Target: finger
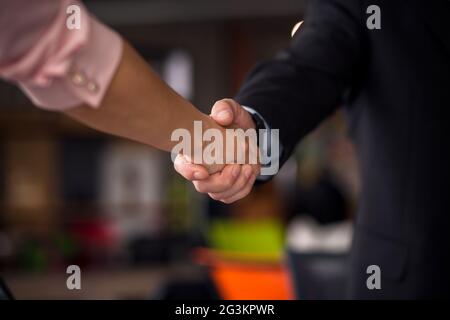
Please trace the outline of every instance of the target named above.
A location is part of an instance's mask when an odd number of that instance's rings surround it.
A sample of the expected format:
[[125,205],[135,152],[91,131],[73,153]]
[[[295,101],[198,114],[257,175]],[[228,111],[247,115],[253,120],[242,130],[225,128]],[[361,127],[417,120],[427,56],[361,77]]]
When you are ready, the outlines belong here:
[[177,172],[186,179],[190,181],[194,181],[206,179],[210,176],[206,168],[201,165],[190,163],[183,155],[179,154],[175,159],[174,163],[174,167]]
[[227,190],[223,192],[217,193],[209,193],[209,196],[214,199],[217,200],[225,199],[230,197],[239,192],[245,187],[248,181],[251,177],[253,173],[252,169],[250,165],[244,165],[239,176],[233,186]]
[[250,128],[255,128],[255,124],[251,116],[239,103],[232,99],[224,99],[216,102],[213,107],[211,111],[211,116],[215,121],[223,126],[229,126],[234,125],[234,127],[238,127],[246,130]]
[[199,181],[193,181],[194,185],[197,191],[203,193],[216,193],[223,192],[227,190],[233,186],[238,177],[241,170],[241,165],[235,164],[227,165],[222,171],[209,176],[209,178]]
[[240,174],[233,186],[227,190],[223,192],[217,193],[209,193],[209,196],[214,199],[217,200],[225,199],[230,197],[239,192],[245,187],[248,181],[252,175],[252,170],[250,166],[248,165],[244,165],[246,166],[243,166]]
[[240,105],[235,102],[234,100],[230,99],[223,99],[216,102],[212,108],[211,113],[211,117],[219,124],[223,126],[229,126],[235,122],[235,118],[239,111]]
[[251,165],[253,173],[257,178],[260,175],[261,171],[261,166],[258,164],[254,165]]
[[241,191],[234,195],[228,198],[220,200],[223,202],[227,204],[230,204],[243,198],[247,196],[251,191],[253,187],[254,183],[256,179],[256,175],[253,174],[251,178],[249,180],[246,185]]

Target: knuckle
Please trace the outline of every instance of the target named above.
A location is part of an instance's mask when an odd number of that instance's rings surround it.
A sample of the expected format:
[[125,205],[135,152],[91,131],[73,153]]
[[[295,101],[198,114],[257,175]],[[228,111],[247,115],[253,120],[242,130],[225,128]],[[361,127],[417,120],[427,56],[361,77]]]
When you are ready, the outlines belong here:
[[246,180],[245,176],[243,174],[238,180],[236,183],[236,186],[239,191],[244,188],[247,181]]
[[232,187],[234,183],[234,179],[230,176],[229,176],[224,180],[224,184],[223,186],[227,189],[231,188]]

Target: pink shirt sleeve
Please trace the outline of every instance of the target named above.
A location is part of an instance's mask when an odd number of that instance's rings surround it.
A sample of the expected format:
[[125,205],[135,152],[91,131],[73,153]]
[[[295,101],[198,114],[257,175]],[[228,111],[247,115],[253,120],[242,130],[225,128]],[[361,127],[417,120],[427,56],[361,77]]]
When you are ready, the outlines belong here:
[[[91,16],[84,6],[77,1],[63,0],[58,1],[52,0],[18,0],[12,1],[0,0],[0,66],[0,77],[18,84],[21,88],[36,105],[43,108],[53,110],[62,110],[85,103],[94,108],[99,106],[120,61],[122,53],[122,42],[120,36]],[[67,9],[72,5],[76,5],[80,10],[80,29],[71,29],[66,26],[66,22],[73,12]]]

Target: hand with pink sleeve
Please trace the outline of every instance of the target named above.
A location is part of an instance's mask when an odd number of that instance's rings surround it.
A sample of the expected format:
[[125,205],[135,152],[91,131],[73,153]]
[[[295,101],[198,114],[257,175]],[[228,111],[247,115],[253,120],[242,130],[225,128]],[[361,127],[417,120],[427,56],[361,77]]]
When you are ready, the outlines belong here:
[[[94,107],[98,107],[120,61],[122,44],[120,38],[115,32],[98,22],[86,9],[80,2],[64,0],[59,1],[51,0],[42,0],[32,1],[18,0],[12,1],[0,0],[2,9],[0,13],[0,27],[2,31],[0,39],[0,76],[19,85],[36,105],[43,108],[55,110],[63,110],[84,103]],[[66,24],[68,16],[67,12],[70,5],[79,8],[80,25],[78,29],[69,29]]]
[[[166,85],[132,47],[115,32],[94,18],[80,2],[64,0],[38,0],[34,1],[18,0],[12,1],[0,0],[0,77],[16,84],[24,91],[35,105],[50,110],[58,110],[83,123],[98,130],[144,143],[170,152],[176,144],[171,138],[172,131],[183,128],[193,133],[195,121],[202,121],[204,129],[213,128],[223,131],[224,129],[208,116],[202,113]],[[80,28],[71,29],[66,26],[68,6],[78,6],[80,13]],[[223,167],[215,165],[208,168],[210,173],[215,172]]]

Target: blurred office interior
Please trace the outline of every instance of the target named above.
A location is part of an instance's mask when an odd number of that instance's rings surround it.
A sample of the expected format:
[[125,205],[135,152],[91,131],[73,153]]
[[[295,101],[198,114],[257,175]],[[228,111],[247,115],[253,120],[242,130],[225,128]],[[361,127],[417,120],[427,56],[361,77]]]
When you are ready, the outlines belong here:
[[[338,112],[300,143],[295,154],[271,182],[255,188],[247,198],[232,205],[217,203],[200,194],[174,171],[169,155],[146,146],[103,134],[82,126],[60,114],[39,110],[14,86],[1,81],[0,86],[0,275],[17,299],[164,299],[187,298],[240,299],[298,299],[343,298],[346,262],[352,231],[351,224],[358,196],[358,169],[353,147],[346,135],[345,115]],[[172,87],[207,114],[216,99],[233,96],[254,64],[269,58],[289,43],[293,28],[303,17],[306,1],[300,0],[189,0],[86,0],[86,6],[101,20],[114,28],[136,48]],[[66,266],[78,264],[82,271],[82,290],[68,290],[66,286]]]

